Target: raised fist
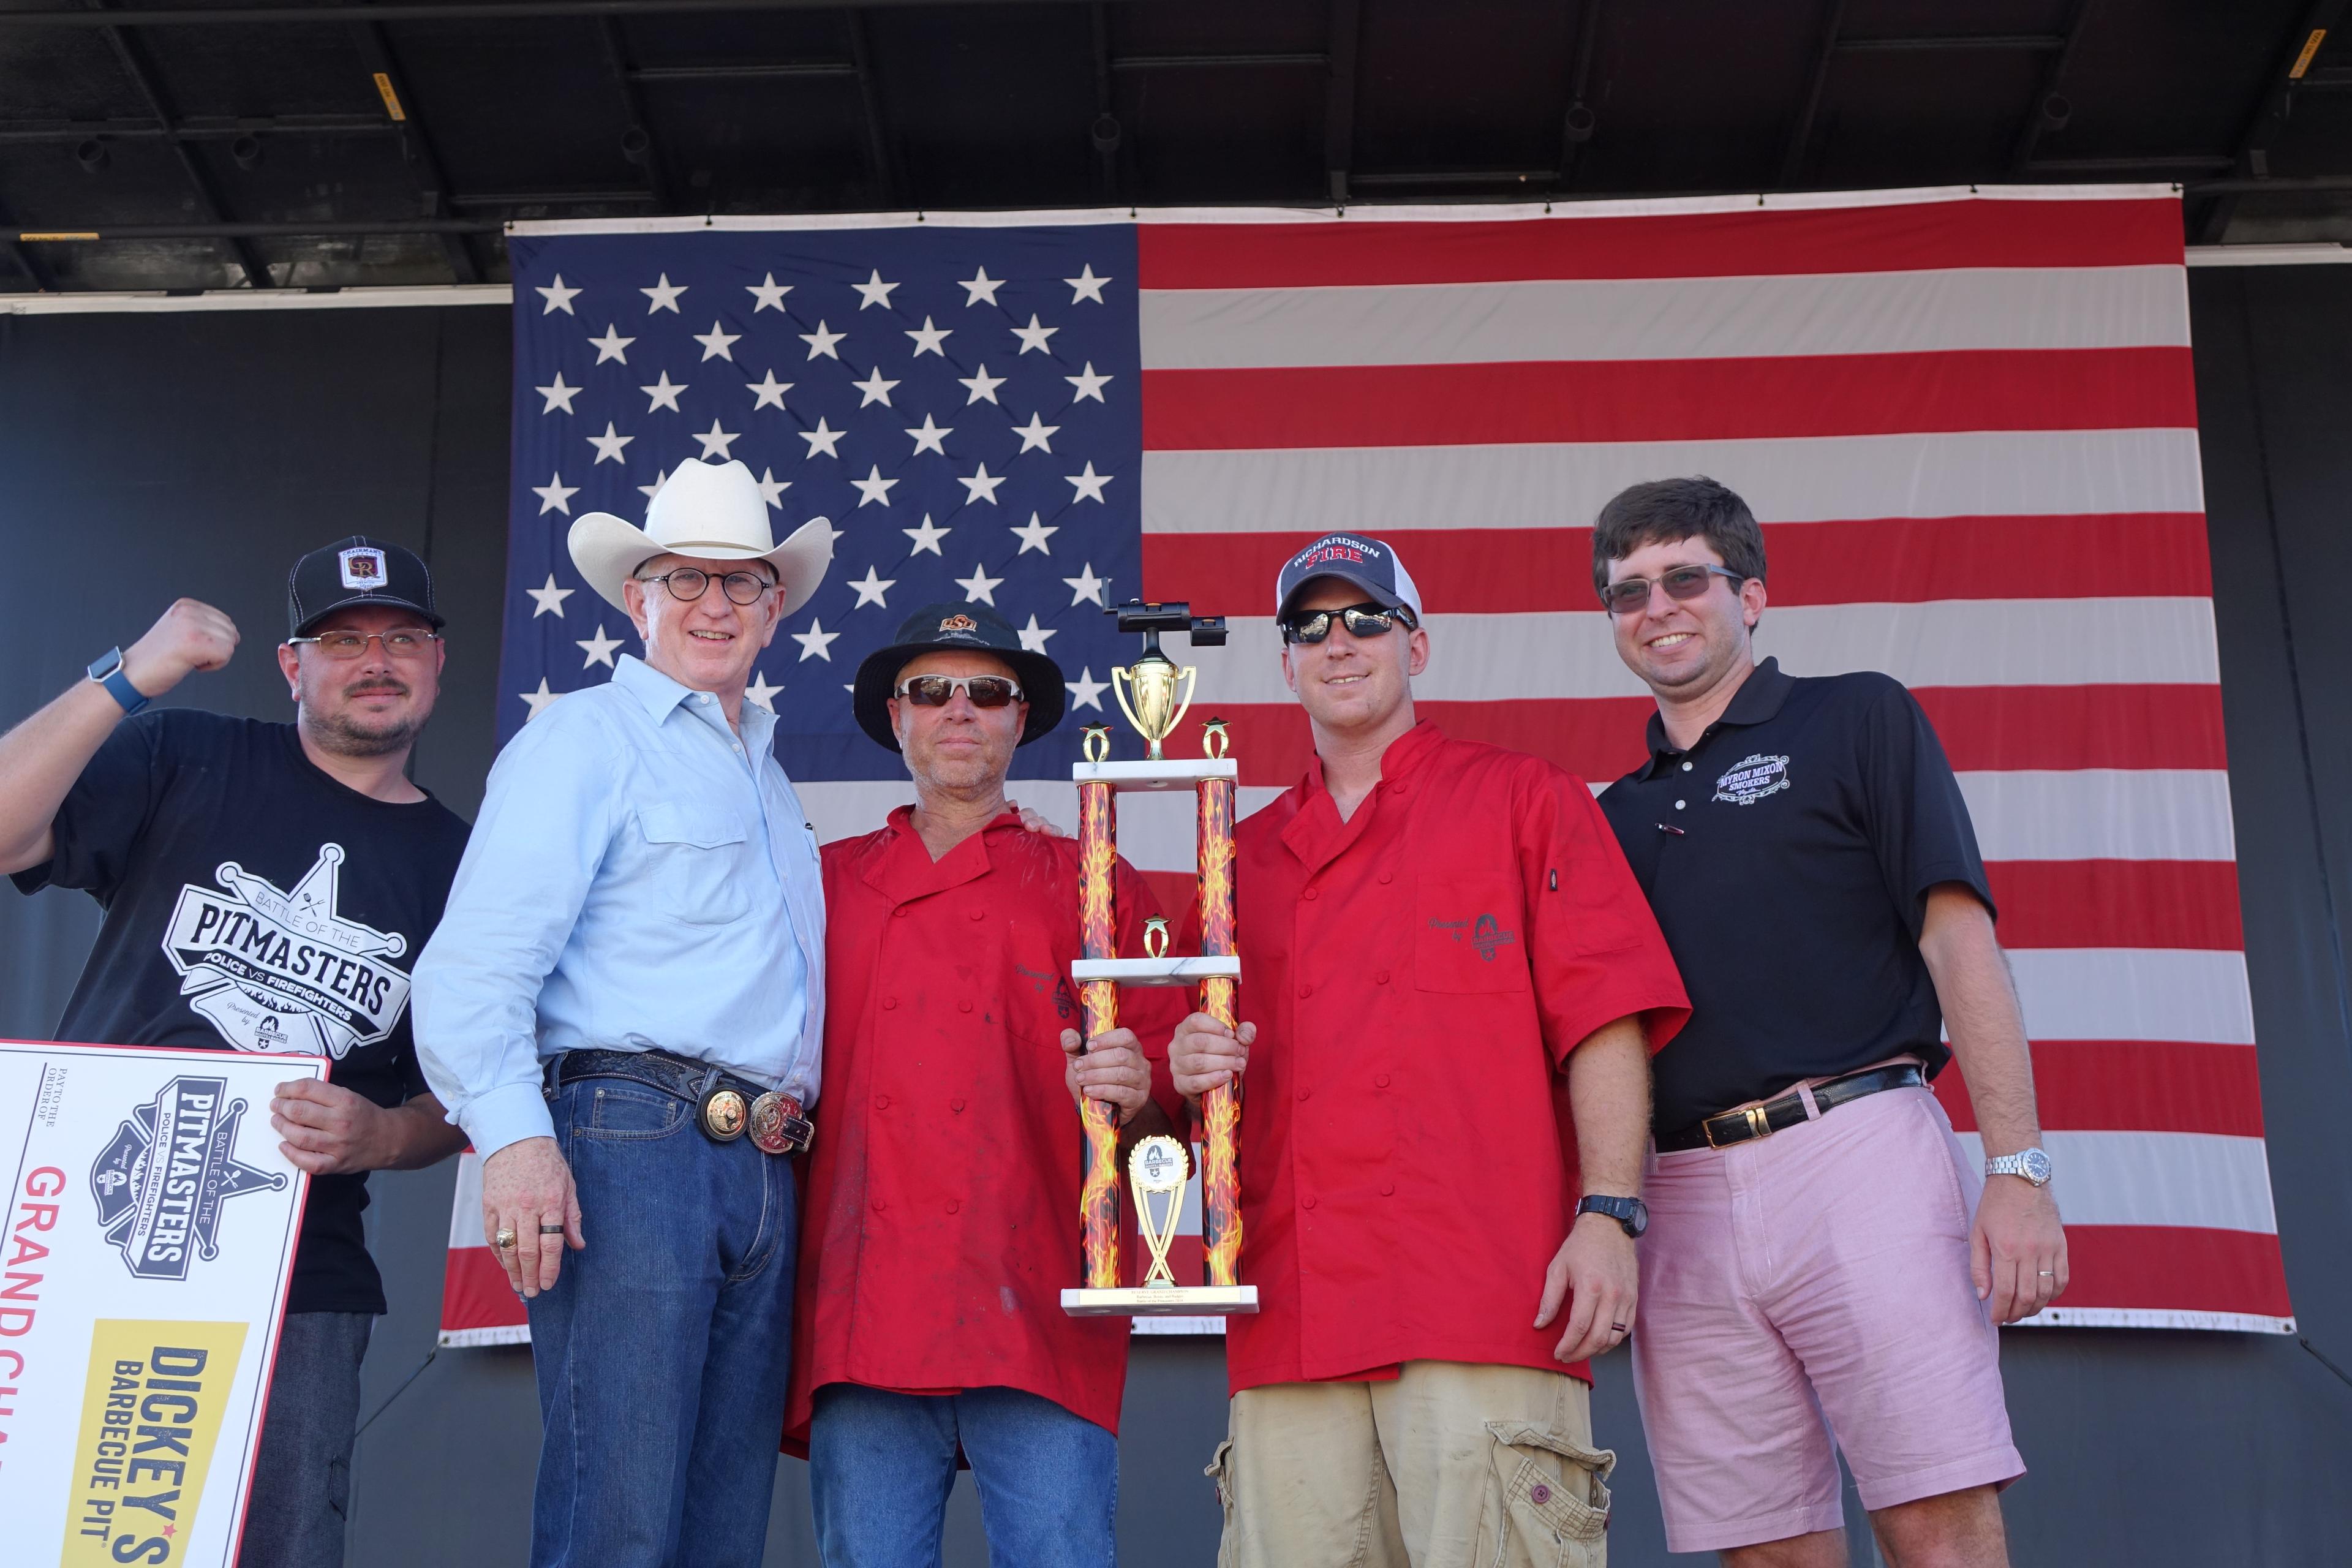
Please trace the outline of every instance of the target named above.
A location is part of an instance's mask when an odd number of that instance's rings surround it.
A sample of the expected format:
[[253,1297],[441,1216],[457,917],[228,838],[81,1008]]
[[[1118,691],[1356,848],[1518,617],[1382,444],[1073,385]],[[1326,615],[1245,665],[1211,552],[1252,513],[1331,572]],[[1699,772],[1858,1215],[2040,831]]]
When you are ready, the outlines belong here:
[[151,699],[163,696],[192,671],[218,669],[229,660],[240,638],[232,619],[219,610],[193,598],[181,598],[134,644],[123,652],[123,674],[138,690]]

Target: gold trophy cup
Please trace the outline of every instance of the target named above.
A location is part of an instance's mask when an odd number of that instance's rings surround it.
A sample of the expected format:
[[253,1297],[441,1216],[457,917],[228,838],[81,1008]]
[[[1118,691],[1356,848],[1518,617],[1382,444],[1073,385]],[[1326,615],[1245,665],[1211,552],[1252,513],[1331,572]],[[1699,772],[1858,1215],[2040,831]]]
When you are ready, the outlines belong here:
[[1179,668],[1154,647],[1130,668],[1113,667],[1111,672],[1115,697],[1128,720],[1147,742],[1147,761],[1163,761],[1163,743],[1189,709],[1197,675],[1196,667]]

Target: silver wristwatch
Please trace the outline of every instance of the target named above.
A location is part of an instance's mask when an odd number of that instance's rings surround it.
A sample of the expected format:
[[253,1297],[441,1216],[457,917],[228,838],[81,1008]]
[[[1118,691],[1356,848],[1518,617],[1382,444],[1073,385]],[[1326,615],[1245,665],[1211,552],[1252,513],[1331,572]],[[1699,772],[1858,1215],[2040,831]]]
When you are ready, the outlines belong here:
[[2035,1147],[2007,1155],[1988,1158],[1985,1163],[1985,1175],[2011,1175],[2022,1178],[2037,1188],[2044,1186],[2052,1180],[2053,1169],[2049,1156],[2044,1150]]

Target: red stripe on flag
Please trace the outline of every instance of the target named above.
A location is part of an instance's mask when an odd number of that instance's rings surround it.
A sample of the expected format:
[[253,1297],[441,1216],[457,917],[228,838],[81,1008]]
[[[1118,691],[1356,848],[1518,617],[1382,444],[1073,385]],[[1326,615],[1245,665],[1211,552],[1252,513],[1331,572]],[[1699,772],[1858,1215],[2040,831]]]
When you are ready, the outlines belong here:
[[[2217,686],[2149,686],[2124,687],[1922,688],[1915,693],[1936,727],[1955,768],[1963,772],[2080,769],[2221,769],[2227,765]],[[1646,723],[1656,710],[1650,698],[1628,697],[1481,701],[1421,701],[1415,710],[1455,736],[1528,752],[1596,784],[1612,782],[1643,762]],[[1229,722],[1243,784],[1287,787],[1302,775],[1313,751],[1304,710],[1288,703],[1213,705]]]
[[505,1271],[488,1247],[452,1247],[446,1254],[441,1327],[444,1331],[520,1326],[529,1322],[525,1305],[514,1293]]
[[2087,861],[2011,861],[1988,866],[1991,889],[2000,910],[1999,933],[2002,945],[2013,949],[2102,947],[2242,951],[2244,946],[2236,869],[2231,861],[2091,860]]
[[[1795,605],[1965,599],[2068,599],[2135,596],[2210,596],[2210,572],[2203,516],[2195,512],[1901,519],[1764,525],[1771,605]],[[1566,527],[1393,531],[1382,535],[1410,565],[1429,612],[1445,614],[1598,610],[1591,576],[1591,529]],[[1144,534],[1142,568],[1153,597],[1191,602],[1199,613],[1249,616],[1270,614],[1274,582],[1283,563],[1310,538],[1303,533]]]
[[2227,758],[2219,685],[2147,685],[2123,686],[1977,687],[1922,688],[1914,692],[1931,720],[1955,768],[1964,771],[2101,768],[2225,769]]
[[[2031,1048],[2040,1122],[2046,1131],[2134,1131],[2262,1137],[2263,1122],[2256,1051],[2253,1047],[2168,1042],[2035,1041]],[[1957,1062],[1939,1074],[1933,1086],[1958,1131],[1979,1130]]]
[[2244,1313],[2280,1318],[2292,1316],[2278,1238],[2272,1234],[2216,1229],[2140,1226],[2067,1226],[2071,1284],[2054,1305],[2059,1311],[2099,1308]]
[[1946,431],[2193,427],[2197,422],[2187,347],[2129,348],[1769,358],[1144,371],[1143,445],[1147,451],[1265,449],[1801,437]]
[[1144,289],[1213,289],[1479,282],[1538,279],[1619,279],[1777,275],[1942,268],[2180,265],[2185,258],[2178,198],[2070,202],[1951,201],[1908,205],[1558,218],[1511,222],[1339,222],[1293,225],[1145,224],[1139,227],[1139,281]]

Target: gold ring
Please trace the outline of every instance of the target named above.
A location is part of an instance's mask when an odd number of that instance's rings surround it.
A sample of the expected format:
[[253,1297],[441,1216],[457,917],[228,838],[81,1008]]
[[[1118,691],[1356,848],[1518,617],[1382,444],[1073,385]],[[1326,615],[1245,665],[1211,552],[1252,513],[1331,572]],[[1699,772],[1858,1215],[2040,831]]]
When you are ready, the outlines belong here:
[[519,1241],[517,1234],[512,1228],[500,1228],[494,1237],[494,1247],[499,1250],[514,1248]]

